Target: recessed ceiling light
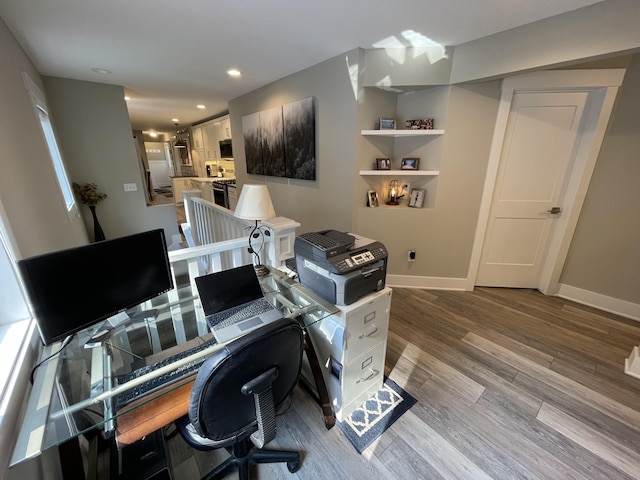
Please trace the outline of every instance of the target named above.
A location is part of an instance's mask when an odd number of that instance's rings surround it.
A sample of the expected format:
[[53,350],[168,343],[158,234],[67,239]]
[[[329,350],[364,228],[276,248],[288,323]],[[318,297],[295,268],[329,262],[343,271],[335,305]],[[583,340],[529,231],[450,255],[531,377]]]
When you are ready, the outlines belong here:
[[127,101],[131,99],[131,97],[127,96],[124,97],[125,101]]
[[113,73],[109,70],[104,68],[92,68],[92,71],[96,73],[103,74],[109,74]]
[[158,134],[157,132],[149,132],[149,136],[153,137],[151,138],[155,138],[159,135]]
[[179,119],[175,118],[172,118],[172,121],[175,122],[179,122]]
[[229,69],[227,72],[229,76],[236,77],[241,76],[241,72],[239,70],[235,69]]
[[206,108],[205,105],[201,104],[197,105],[197,108],[200,109],[204,109]]

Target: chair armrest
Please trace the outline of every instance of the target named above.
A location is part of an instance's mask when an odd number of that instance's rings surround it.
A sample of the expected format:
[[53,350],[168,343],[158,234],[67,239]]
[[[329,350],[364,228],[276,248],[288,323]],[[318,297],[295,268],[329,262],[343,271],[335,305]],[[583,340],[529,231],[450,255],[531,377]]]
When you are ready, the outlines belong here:
[[259,394],[266,390],[273,382],[278,376],[278,371],[277,367],[273,367],[261,374],[257,377],[251,380],[242,386],[241,391],[244,395],[248,395]]

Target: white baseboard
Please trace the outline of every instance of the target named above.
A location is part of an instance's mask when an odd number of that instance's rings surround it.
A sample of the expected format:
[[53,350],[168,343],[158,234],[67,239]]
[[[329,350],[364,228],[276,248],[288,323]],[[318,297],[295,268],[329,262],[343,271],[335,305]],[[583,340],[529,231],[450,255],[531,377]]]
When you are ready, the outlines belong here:
[[640,305],[582,289],[564,284],[560,284],[559,292],[556,296],[570,300],[608,312],[629,318],[635,320],[640,321]]
[[421,276],[397,275],[387,275],[386,281],[386,285],[390,287],[407,288],[420,288],[440,290],[456,290],[460,291],[469,290],[467,287],[468,282],[466,278],[427,277]]
[[[634,320],[640,321],[640,304],[633,303],[560,283],[558,292],[556,296]],[[465,278],[429,277],[420,276],[396,275],[389,274],[386,280],[386,285],[390,287],[407,288],[419,288],[441,290],[472,291],[474,286]]]

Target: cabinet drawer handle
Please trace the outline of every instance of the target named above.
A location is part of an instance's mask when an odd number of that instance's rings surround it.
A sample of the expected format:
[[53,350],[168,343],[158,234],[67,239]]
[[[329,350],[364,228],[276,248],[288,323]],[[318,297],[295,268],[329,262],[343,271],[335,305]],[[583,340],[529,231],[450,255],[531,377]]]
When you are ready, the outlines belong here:
[[374,377],[380,372],[376,371],[378,370],[370,369],[371,372],[367,377],[363,378],[362,377],[358,379],[356,383],[366,382],[367,381]]
[[365,333],[359,335],[358,339],[362,339],[366,337],[370,337],[376,333],[377,333],[378,330],[376,326],[375,325],[371,326],[373,327],[371,331],[370,332],[365,334]]

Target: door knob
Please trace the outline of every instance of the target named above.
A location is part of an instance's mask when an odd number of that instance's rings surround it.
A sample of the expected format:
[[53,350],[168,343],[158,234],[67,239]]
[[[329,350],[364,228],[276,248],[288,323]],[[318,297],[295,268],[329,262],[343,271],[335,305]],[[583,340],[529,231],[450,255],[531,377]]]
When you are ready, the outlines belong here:
[[559,214],[561,212],[561,208],[559,207],[552,207],[551,209],[547,210],[548,213],[553,214]]

